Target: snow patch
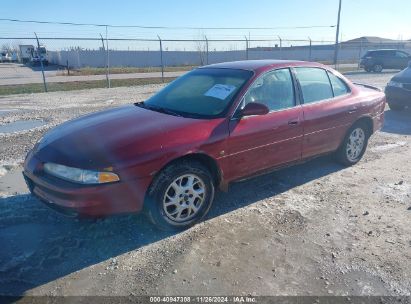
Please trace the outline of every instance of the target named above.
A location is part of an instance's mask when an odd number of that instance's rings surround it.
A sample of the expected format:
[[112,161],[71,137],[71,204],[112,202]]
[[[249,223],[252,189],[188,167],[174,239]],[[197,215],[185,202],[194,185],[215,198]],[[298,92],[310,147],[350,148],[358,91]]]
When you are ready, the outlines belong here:
[[400,147],[402,147],[406,145],[406,142],[402,142],[393,143],[382,145],[376,146],[371,148],[370,150],[373,152],[380,152],[394,149]]

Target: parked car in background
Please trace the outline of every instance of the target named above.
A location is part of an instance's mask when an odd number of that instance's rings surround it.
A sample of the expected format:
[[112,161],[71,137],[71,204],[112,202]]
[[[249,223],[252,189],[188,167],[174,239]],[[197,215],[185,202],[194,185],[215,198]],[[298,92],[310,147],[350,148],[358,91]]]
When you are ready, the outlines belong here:
[[146,101],[89,115],[67,122],[45,134],[26,156],[23,173],[31,193],[51,207],[73,215],[92,216],[105,216],[117,213],[145,211],[154,223],[164,229],[179,229],[187,227],[202,219],[211,207],[216,187],[226,191],[231,182],[304,161],[331,152],[344,165],[354,165],[363,157],[370,136],[382,127],[384,118],[385,96],[381,90],[369,86],[355,85],[339,73],[322,64],[298,61],[255,60],[216,64],[195,69],[174,81]]
[[7,61],[10,62],[16,62],[18,61],[18,57],[16,52],[10,52],[12,53],[7,53],[6,56]]
[[41,65],[42,62],[44,64],[42,65],[48,66],[48,62],[47,58],[42,56],[39,56],[36,54],[31,58],[30,63],[32,66],[36,66]]
[[0,62],[6,62],[7,60],[7,56],[6,58],[7,54],[6,52],[1,52],[0,55]]
[[402,110],[407,107],[411,107],[411,61],[410,61],[407,68],[395,75],[387,85],[385,89],[386,96],[389,107],[393,110]]
[[369,72],[373,71],[376,72],[380,72],[384,69],[403,69],[407,67],[408,63],[411,59],[410,55],[404,51],[392,49],[381,49],[379,50],[371,50],[367,51],[365,55],[361,59],[360,64],[360,68],[364,68],[365,71]]

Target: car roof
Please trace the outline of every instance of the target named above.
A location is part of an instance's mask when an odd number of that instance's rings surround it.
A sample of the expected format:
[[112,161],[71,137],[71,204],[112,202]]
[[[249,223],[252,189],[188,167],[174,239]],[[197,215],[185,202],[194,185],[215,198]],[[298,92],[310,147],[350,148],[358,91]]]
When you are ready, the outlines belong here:
[[228,62],[213,64],[201,67],[202,68],[210,68],[233,69],[237,69],[253,71],[258,72],[256,71],[265,70],[276,67],[299,66],[307,66],[320,67],[324,67],[324,65],[318,63],[312,62],[293,60],[245,60],[239,61]]

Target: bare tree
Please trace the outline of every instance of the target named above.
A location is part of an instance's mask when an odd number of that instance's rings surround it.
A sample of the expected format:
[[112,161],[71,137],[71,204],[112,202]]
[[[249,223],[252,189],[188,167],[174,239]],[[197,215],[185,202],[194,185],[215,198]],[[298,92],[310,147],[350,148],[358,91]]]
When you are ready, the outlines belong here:
[[203,33],[201,33],[198,35],[199,37],[196,42],[196,49],[199,54],[200,60],[200,65],[205,65],[207,62],[207,39],[205,34]]
[[10,44],[6,43],[4,43],[3,45],[2,43],[1,50],[3,52],[7,52],[7,54],[10,50],[11,49]]

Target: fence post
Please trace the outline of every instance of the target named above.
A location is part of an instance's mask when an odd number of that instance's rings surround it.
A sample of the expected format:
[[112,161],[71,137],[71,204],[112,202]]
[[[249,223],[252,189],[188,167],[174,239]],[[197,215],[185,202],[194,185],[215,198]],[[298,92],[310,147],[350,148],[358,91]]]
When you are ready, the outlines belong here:
[[249,52],[248,48],[249,48],[248,44],[249,46],[247,36],[245,36],[246,46],[246,60],[250,59],[249,58],[249,53],[247,52]]
[[109,55],[109,51],[108,36],[108,27],[106,24],[106,50],[107,58],[106,56],[107,68],[107,74],[108,88],[111,88],[110,73]]
[[282,38],[279,36],[277,36],[279,40],[280,44],[280,59],[283,59],[282,46]]
[[206,62],[208,66],[209,63],[209,46],[207,36],[205,36],[206,46]]
[[362,52],[363,44],[362,38],[360,42],[359,53],[358,64],[357,68],[359,71],[360,67],[361,56]]
[[[110,86],[109,81],[109,77],[108,72],[107,61],[106,63],[106,77],[107,87],[109,88]],[[100,32],[100,34],[103,50],[103,54],[107,53],[105,52],[106,48],[105,48],[103,36],[101,34]],[[107,60],[107,58],[105,59]]]
[[43,81],[44,87],[44,91],[47,92],[48,92],[47,87],[45,76],[44,69],[43,61],[41,56],[40,49],[40,45],[38,37],[36,33],[34,33],[37,41],[37,52],[39,57],[41,68]]
[[340,24],[341,8],[342,4],[342,0],[339,0],[339,4],[337,21],[336,32],[335,46],[334,55],[334,68],[337,69],[338,61],[339,42],[339,36]]
[[67,59],[66,61],[66,65],[68,77],[70,74],[69,63]]
[[312,41],[310,37],[308,37],[309,41],[309,61],[311,61],[312,55]]
[[157,35],[157,36],[159,40],[160,48],[160,52],[161,68],[162,81],[164,84],[164,69],[163,58],[163,54],[162,41],[159,35]]

